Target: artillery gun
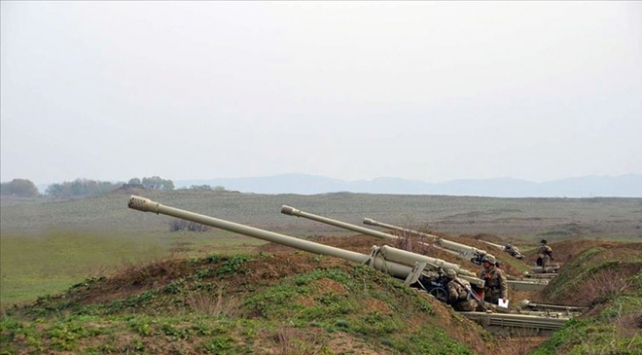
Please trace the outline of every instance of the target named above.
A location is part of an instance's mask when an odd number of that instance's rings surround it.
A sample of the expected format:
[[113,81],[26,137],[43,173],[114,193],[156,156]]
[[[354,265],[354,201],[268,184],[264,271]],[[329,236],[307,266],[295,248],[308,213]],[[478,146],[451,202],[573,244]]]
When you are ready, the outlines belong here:
[[[386,239],[400,239],[397,235],[385,233],[332,219],[303,211],[287,205],[283,205],[281,209],[281,213],[288,215],[305,218],[341,228],[376,237]],[[481,260],[486,253],[483,251],[457,243],[447,241],[446,245],[450,247],[444,247],[444,245],[437,245],[430,243],[418,242],[421,244],[430,247],[434,247],[447,252],[466,259],[478,265],[481,265]],[[427,235],[432,241],[436,236]]]
[[[481,260],[486,253],[486,251],[444,239],[435,235],[421,232],[376,221],[369,218],[363,218],[363,224],[381,227],[400,232],[425,238],[433,241],[444,248],[459,251],[459,255],[463,258],[471,261],[476,264],[481,264]],[[550,279],[557,275],[559,269],[559,265],[552,265],[546,268],[546,274],[541,267],[531,267],[531,273],[525,273],[523,277],[530,278],[543,278]],[[520,253],[518,249],[510,244],[503,246],[502,245],[486,241],[481,241],[487,244],[506,252],[516,259],[523,259],[524,255]]]
[[[460,278],[468,280],[474,289],[483,286],[483,280],[467,275],[458,265],[397,249],[387,246],[373,247],[373,252],[369,255],[338,248],[228,221],[164,205],[143,197],[132,195],[129,200],[128,207],[136,210],[161,214],[198,223],[240,234],[310,252],[316,254],[330,256],[357,263],[365,264],[399,279],[404,280],[404,284],[426,292],[443,301],[443,297],[447,293],[443,276],[444,269],[452,268],[460,271]],[[560,329],[571,316],[562,314],[543,314],[537,311],[529,311],[533,314],[499,314],[484,312],[461,312],[467,317],[477,322],[491,330],[510,328],[526,328],[542,334]]]
[[[377,226],[400,232],[422,237],[427,238],[431,238],[444,247],[456,250],[460,250],[463,254],[472,247],[444,239],[435,235],[425,233],[397,226],[376,221],[369,218],[364,218],[363,224]],[[513,257],[517,259],[523,259],[524,255],[521,254],[518,249],[510,244],[505,246],[485,241],[481,241],[487,244],[497,248],[508,253]],[[470,260],[479,265],[481,260],[481,259],[478,255],[482,256],[487,253],[483,250],[477,249],[472,249],[477,258]],[[471,251],[467,252],[471,254]]]
[[461,257],[472,262],[477,265],[481,265],[483,257],[488,253],[484,250],[479,249],[452,241],[450,241],[434,235],[421,232],[392,225],[379,222],[369,218],[364,218],[363,223],[367,225],[377,226],[416,236],[430,240],[444,249],[455,251]]
[[[397,236],[370,229],[302,211],[293,207],[284,205],[281,209],[282,213],[287,215],[305,218],[368,235],[380,238],[395,239],[400,238]],[[446,241],[436,236],[422,233],[427,239],[434,238],[441,240],[440,244],[444,250],[450,251],[454,254],[472,262],[475,264],[481,264],[481,260],[488,252],[462,244],[450,241]],[[532,279],[527,279],[511,277],[506,281],[512,289],[520,291],[538,291],[544,289],[548,283],[548,280]],[[465,274],[476,277],[476,273],[466,270]],[[435,260],[445,263],[442,259]],[[420,243],[433,246],[433,244]],[[369,222],[374,220],[367,219]],[[465,270],[460,267],[459,270]]]

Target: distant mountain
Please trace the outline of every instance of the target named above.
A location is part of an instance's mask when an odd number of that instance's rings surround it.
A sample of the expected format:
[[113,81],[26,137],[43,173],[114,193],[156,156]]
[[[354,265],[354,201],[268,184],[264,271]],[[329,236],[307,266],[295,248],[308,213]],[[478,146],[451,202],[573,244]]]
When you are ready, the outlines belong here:
[[440,183],[433,183],[397,178],[385,177],[368,180],[347,181],[318,176],[302,174],[284,174],[275,176],[240,178],[223,178],[204,180],[182,180],[174,181],[175,187],[180,188],[198,185],[223,186],[225,189],[249,193],[276,194],[301,194],[305,195],[338,192],[369,193],[376,194],[391,194],[473,196],[500,197],[642,197],[642,175],[630,174],[615,177],[607,176],[588,176],[538,183],[517,179],[505,178],[474,180],[476,179],[456,180]]

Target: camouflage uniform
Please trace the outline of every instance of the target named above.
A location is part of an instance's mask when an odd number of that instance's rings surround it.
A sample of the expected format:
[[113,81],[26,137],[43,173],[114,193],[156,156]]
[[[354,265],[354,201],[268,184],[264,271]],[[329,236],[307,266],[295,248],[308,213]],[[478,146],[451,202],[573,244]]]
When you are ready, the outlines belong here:
[[485,281],[484,292],[484,301],[497,305],[499,299],[507,299],[508,288],[507,283],[507,278],[503,270],[496,267],[494,257],[490,256],[492,261],[485,258],[484,260],[489,262],[489,268],[485,268],[480,272],[479,277]]
[[549,263],[549,261],[553,259],[552,256],[552,248],[549,246],[544,242],[542,242],[538,250],[538,261],[537,265],[542,267],[543,272],[546,272],[546,268]]
[[477,307],[477,303],[475,300],[466,290],[460,283],[464,285],[469,289],[471,289],[469,281],[459,279],[455,277],[456,278],[450,280],[447,284],[448,296],[448,303],[457,311],[474,311]]

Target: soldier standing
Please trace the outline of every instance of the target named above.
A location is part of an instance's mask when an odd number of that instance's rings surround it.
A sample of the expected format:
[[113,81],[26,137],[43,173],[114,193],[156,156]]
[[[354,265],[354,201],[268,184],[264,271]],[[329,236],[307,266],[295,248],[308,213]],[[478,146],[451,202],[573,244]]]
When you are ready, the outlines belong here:
[[546,239],[542,239],[540,243],[540,246],[538,250],[538,254],[537,265],[542,267],[542,272],[545,273],[547,272],[546,268],[549,263],[550,260],[553,260],[552,252],[552,248],[551,247],[547,245],[547,243]]
[[506,303],[508,290],[507,283],[507,278],[503,270],[496,267],[496,260],[493,255],[487,254],[482,260],[482,266],[485,268],[480,272],[479,277],[485,281],[484,292],[484,301],[488,302],[494,305],[498,304],[499,299],[502,299]]
[[444,273],[448,281],[447,285],[448,295],[448,303],[457,311],[474,311],[477,307],[477,303],[472,294],[470,294],[471,287],[468,281],[457,278],[457,274],[455,270],[449,269]]

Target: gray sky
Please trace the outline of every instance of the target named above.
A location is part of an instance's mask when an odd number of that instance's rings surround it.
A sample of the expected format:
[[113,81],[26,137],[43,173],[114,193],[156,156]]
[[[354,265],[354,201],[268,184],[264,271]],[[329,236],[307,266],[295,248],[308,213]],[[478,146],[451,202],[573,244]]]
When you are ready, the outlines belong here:
[[511,176],[536,182],[587,175],[642,174],[642,2],[88,2],[2,2],[1,11],[1,181],[27,177],[38,184],[86,178],[113,181],[155,175],[174,180],[264,176],[286,173],[305,173],[349,180],[395,177],[431,182]]

